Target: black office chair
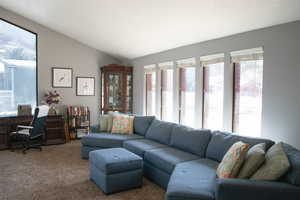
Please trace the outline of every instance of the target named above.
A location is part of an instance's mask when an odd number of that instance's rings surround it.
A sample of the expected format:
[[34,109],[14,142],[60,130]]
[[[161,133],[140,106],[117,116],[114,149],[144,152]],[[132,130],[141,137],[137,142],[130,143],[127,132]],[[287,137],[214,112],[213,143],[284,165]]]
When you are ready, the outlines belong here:
[[33,119],[29,126],[19,125],[17,127],[16,131],[11,133],[10,136],[10,142],[12,152],[14,149],[14,144],[21,144],[23,147],[23,153],[25,154],[28,149],[32,148],[36,148],[40,150],[41,151],[42,149],[43,139],[45,132],[45,124],[49,109],[49,107],[45,105],[41,105],[43,106],[36,107],[35,110],[34,114]]

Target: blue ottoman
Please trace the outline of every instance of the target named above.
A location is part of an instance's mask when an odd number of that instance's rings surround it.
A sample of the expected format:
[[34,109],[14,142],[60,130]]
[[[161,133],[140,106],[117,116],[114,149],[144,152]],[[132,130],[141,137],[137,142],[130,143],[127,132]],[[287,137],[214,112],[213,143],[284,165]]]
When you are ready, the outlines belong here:
[[123,148],[111,148],[109,149],[104,149],[92,151],[89,153],[90,163],[90,179],[96,183],[96,185],[100,187],[104,193],[108,194],[134,188],[141,187],[143,179],[143,161],[141,157]]

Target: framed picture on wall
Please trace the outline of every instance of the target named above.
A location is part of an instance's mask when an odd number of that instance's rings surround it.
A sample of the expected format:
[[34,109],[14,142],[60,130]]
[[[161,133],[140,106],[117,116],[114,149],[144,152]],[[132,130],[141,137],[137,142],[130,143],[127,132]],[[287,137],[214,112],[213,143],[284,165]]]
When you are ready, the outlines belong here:
[[95,78],[93,77],[76,77],[76,95],[79,96],[95,96]]
[[52,87],[55,88],[72,88],[72,78],[73,72],[72,68],[57,68],[53,67],[52,70]]

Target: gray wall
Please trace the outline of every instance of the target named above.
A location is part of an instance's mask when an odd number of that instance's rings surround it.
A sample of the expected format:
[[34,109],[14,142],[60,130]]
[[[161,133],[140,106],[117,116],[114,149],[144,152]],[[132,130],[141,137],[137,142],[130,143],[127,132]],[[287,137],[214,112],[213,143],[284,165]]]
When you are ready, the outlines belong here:
[[225,91],[224,114],[225,129],[230,130],[230,125],[232,110],[232,68],[230,64],[229,52],[239,50],[263,46],[264,48],[264,68],[263,91],[262,128],[262,137],[266,137],[279,141],[286,141],[300,149],[300,21],[276,26],[244,33],[200,43],[182,47],[147,56],[131,60],[134,67],[134,112],[141,114],[143,110],[143,75],[143,66],[150,64],[190,57],[195,57],[199,60],[199,56],[225,52]]
[[[73,88],[55,88],[61,95],[63,99],[61,104],[82,105],[90,106],[92,124],[98,124],[99,106],[100,99],[99,88],[100,83],[99,76],[99,67],[108,64],[115,63],[119,63],[119,61],[111,56],[89,47],[66,36],[57,32],[51,30],[30,20],[6,10],[0,7],[0,17],[25,28],[37,33],[38,35],[38,81],[39,103],[43,98],[45,91],[54,90],[52,87],[51,67],[64,67],[73,68]],[[95,77],[96,85],[96,96],[80,97],[76,96],[76,90],[75,92],[76,84],[75,76],[88,76]]]

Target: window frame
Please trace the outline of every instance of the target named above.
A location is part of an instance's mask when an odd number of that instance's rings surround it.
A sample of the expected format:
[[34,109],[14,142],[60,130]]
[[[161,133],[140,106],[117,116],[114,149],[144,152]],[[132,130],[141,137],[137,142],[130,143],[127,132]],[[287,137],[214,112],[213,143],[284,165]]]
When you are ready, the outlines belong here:
[[[165,120],[167,119],[163,119],[163,91],[164,75],[163,75],[165,71],[167,74],[167,70],[172,70],[172,95],[174,99],[174,66],[174,62],[172,61],[166,61],[168,62],[163,62],[158,64],[158,72],[160,75],[160,82],[159,80],[160,86],[159,90],[160,96],[159,95],[160,105],[160,118],[161,120]],[[174,101],[172,102],[173,104],[174,102]],[[174,121],[174,119],[171,120]],[[174,103],[173,105],[174,108]]]
[[214,64],[223,63],[223,95],[222,104],[223,102],[222,110],[223,108],[222,115],[222,125],[221,129],[224,129],[224,104],[225,96],[224,92],[225,86],[225,69],[226,71],[225,62],[225,54],[223,53],[216,53],[218,54],[214,54],[200,57],[200,66],[202,69],[202,83],[201,94],[202,102],[201,109],[202,107],[201,117],[202,115],[201,126],[203,128],[205,128],[205,88],[206,78],[205,71],[206,68],[209,68],[209,65]]
[[[194,106],[196,107],[196,101],[197,101],[196,97],[197,91],[196,85],[197,79],[196,81],[197,75],[197,59],[194,57],[189,57],[187,58],[180,59],[175,62],[176,64],[176,69],[178,72],[178,77],[177,75],[178,80],[177,89],[178,103],[177,108],[178,106],[178,123],[184,125],[186,125],[182,123],[182,84],[181,86],[182,80],[182,74],[183,76],[182,70],[189,68],[194,68],[195,72],[194,76],[195,78],[195,89]],[[194,123],[191,127],[195,127],[196,119],[196,109],[195,109],[193,113]],[[186,61],[187,63],[184,62]]]
[[[35,46],[36,60],[35,58],[36,66],[36,70],[35,68],[36,74],[36,106],[40,105],[38,103],[39,96],[38,85],[39,85],[38,78],[39,77],[38,74],[39,70],[38,69],[38,33],[32,31],[24,27],[0,17],[0,21],[3,21],[9,24],[17,27],[23,30],[33,34],[35,35]],[[3,117],[10,117],[8,116],[0,116],[0,118]],[[9,115],[12,116],[17,116],[15,115]]]
[[[147,80],[147,75],[152,74],[150,75],[154,74],[155,76],[155,91],[154,89],[155,97],[155,106],[154,104],[155,110],[154,108],[155,112],[151,114],[156,116],[156,102],[157,96],[156,98],[157,93],[156,89],[157,85],[157,81],[156,66],[157,68],[156,64],[152,64],[144,66],[144,75],[143,73],[144,81],[144,93],[143,91],[144,96],[144,100],[143,101],[144,103],[143,107],[144,111],[144,115],[147,116],[148,116],[148,111],[147,106],[148,102],[148,98],[147,85],[148,87]],[[152,77],[153,79],[153,76]]]
[[[233,84],[232,91],[233,89],[232,102],[232,132],[235,132],[239,134],[240,135],[245,136],[256,137],[258,136],[244,135],[240,133],[240,132],[236,130],[235,123],[238,117],[235,115],[236,111],[236,95],[237,97],[236,90],[237,83],[236,80],[237,76],[236,75],[237,67],[241,68],[240,67],[240,62],[236,61],[232,61],[233,73]],[[261,117],[260,124],[260,129],[259,136],[257,137],[261,137],[262,129],[262,116],[263,112],[262,107],[260,113]],[[260,59],[258,59],[253,59],[253,61],[256,61]],[[263,78],[264,74],[262,74],[262,81],[263,83]],[[261,96],[261,101],[263,100],[263,96]],[[262,86],[262,92],[263,90],[263,84]],[[264,63],[262,67],[264,68]],[[263,59],[262,59],[263,61],[265,60]]]

